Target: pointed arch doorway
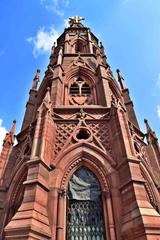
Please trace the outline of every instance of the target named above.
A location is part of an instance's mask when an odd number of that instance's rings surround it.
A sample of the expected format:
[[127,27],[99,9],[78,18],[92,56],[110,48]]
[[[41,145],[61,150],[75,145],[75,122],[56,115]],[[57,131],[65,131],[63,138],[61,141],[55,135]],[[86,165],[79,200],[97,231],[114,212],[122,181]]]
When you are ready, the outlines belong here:
[[68,184],[67,201],[67,240],[105,240],[106,238],[103,213],[103,207],[101,190],[99,182],[97,178],[88,168],[84,167],[80,167],[72,176]]

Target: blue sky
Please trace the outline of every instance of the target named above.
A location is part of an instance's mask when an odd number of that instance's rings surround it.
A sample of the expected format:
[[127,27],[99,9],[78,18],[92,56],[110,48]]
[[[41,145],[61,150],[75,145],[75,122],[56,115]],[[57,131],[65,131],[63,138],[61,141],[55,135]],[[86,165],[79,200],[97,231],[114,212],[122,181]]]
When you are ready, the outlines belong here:
[[41,74],[40,81],[43,78],[49,59],[51,45],[62,31],[66,25],[66,19],[71,16],[79,15],[85,17],[85,25],[91,28],[92,32],[102,41],[109,63],[116,78],[116,69],[119,68],[122,73],[130,92],[141,128],[144,132],[145,128],[143,121],[144,117],[148,119],[150,124],[160,138],[160,39],[160,0],[68,0],[0,0],[0,7],[1,11],[0,22],[1,35],[0,40],[0,71],[1,75],[0,86],[0,146],[5,133],[10,127],[14,118],[17,118],[16,134],[20,129],[30,88],[37,68],[41,68]]

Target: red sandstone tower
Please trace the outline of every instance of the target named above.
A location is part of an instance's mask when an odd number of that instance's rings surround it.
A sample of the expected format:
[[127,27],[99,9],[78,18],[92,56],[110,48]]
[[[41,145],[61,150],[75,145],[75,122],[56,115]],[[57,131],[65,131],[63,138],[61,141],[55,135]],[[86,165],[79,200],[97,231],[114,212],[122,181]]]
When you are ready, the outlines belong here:
[[49,64],[43,80],[37,91],[40,70],[37,70],[29,96],[21,132],[16,136],[18,143],[13,148],[15,122],[5,138],[0,158],[0,231],[1,239],[12,240],[45,240],[49,239],[56,240],[160,240],[160,152],[157,138],[146,120],[147,134],[142,133],[138,124],[129,92],[125,85],[121,72],[117,70],[119,84],[117,83],[107,62],[103,46],[89,29],[83,26],[81,17],[74,17],[69,20],[70,25],[57,40],[57,45],[53,45]]

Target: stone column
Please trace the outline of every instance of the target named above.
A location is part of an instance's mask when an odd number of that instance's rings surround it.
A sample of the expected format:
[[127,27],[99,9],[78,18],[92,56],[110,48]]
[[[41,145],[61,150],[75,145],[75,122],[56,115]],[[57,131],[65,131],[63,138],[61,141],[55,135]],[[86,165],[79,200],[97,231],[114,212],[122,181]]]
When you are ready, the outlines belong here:
[[97,84],[98,89],[97,94],[98,92],[98,103],[103,105],[104,106],[110,107],[111,105],[112,98],[111,97],[111,90],[109,85],[109,81],[111,80],[107,75],[105,66],[99,64],[98,68],[97,69],[98,78],[100,79]]
[[107,212],[106,216],[107,214],[107,222],[108,226],[109,236],[111,240],[116,240],[115,227],[113,213],[112,205],[111,200],[111,195],[109,191],[109,189],[107,189],[107,190],[103,192],[103,198],[105,203],[105,207]]
[[93,48],[91,38],[90,30],[88,28],[88,35],[89,49],[91,54],[93,54]]
[[48,214],[49,214],[49,218],[51,219],[51,226],[52,236],[52,240],[56,240],[57,238],[57,223],[58,207],[58,189],[54,187],[51,187],[50,189],[49,200],[48,202],[49,206],[48,206],[50,210]]
[[64,52],[65,54],[68,53],[68,46],[69,42],[68,44],[69,40],[69,33],[66,32],[65,39],[65,45]]
[[64,224],[66,216],[65,206],[66,198],[66,194],[64,190],[62,189],[60,189],[59,192],[58,205],[58,209],[57,224],[57,240],[65,240],[65,233]]

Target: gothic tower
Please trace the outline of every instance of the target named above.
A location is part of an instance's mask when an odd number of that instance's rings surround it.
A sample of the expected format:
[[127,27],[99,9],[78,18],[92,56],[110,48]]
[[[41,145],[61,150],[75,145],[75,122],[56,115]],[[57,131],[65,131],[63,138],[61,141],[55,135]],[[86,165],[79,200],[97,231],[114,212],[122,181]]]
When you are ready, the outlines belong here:
[[2,151],[0,157],[0,231],[1,239],[12,240],[96,240],[160,240],[160,151],[157,137],[145,119],[147,134],[143,133],[139,127],[133,105],[120,70],[117,70],[119,84],[115,79],[106,58],[103,46],[89,28],[85,27],[82,23],[82,17],[70,17],[69,26],[57,40],[57,44],[53,45],[49,64],[41,85],[37,88],[41,71],[38,69],[33,81],[33,85],[30,91],[21,131],[16,137],[18,143],[14,146],[14,136],[15,120],[10,131],[5,137]]

